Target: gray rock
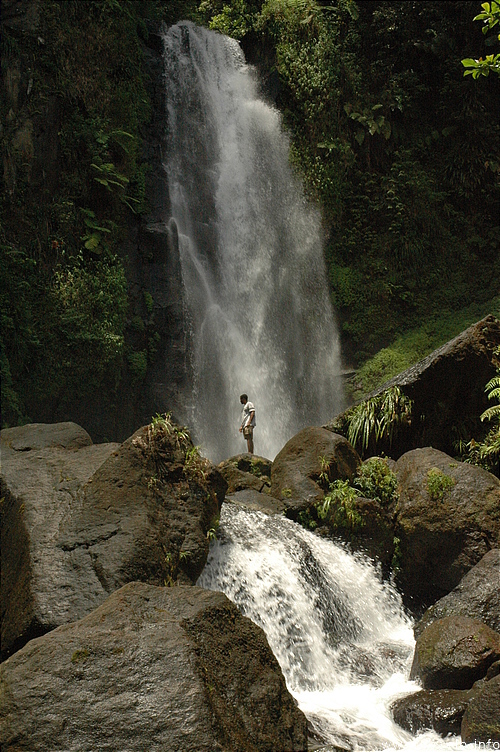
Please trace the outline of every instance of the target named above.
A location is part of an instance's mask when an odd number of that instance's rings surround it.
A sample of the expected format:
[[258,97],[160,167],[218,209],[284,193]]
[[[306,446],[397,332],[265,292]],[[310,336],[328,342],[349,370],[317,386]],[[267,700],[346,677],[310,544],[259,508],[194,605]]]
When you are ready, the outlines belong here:
[[303,429],[290,439],[273,461],[271,472],[271,494],[285,503],[286,508],[296,513],[313,505],[324,498],[324,488],[321,484],[321,474],[325,473],[329,481],[340,480],[352,480],[361,461],[356,451],[345,438],[322,427],[309,427]]
[[1,431],[2,468],[1,495],[4,499],[1,511],[2,557],[1,561],[2,573],[1,604],[2,620],[2,656],[8,655],[28,640],[68,620],[77,618],[86,612],[80,612],[78,598],[70,583],[79,578],[77,590],[87,592],[86,598],[97,604],[98,600],[93,601],[97,589],[101,593],[102,589],[92,570],[81,569],[68,572],[67,557],[58,545],[60,527],[72,515],[79,504],[78,490],[120,445],[116,444],[92,445],[86,432],[75,424],[65,423],[52,426],[26,426]]
[[81,620],[61,627],[29,643],[1,666],[1,741],[3,752],[45,752],[49,750],[71,752],[162,750],[166,752],[206,752],[305,751],[307,747],[307,721],[286,688],[282,673],[262,631],[242,614],[223,594],[192,587],[161,588],[134,582],[115,592],[98,609]]
[[26,451],[56,447],[68,449],[79,449],[83,447],[92,445],[91,437],[84,429],[72,422],[64,422],[52,424],[37,423],[1,430],[1,443],[2,453],[10,450],[17,451]]
[[148,428],[144,427],[122,445],[89,446],[76,451],[54,448],[17,452],[10,450],[3,463],[4,476],[2,485],[6,499],[2,520],[2,651],[7,656],[30,639],[65,623],[81,618],[102,603],[111,592],[128,582],[137,580],[159,585],[176,582],[194,583],[204,567],[209,547],[207,532],[218,518],[226,486],[224,481],[208,462],[197,459],[188,436],[181,445],[173,428],[156,460],[147,447]]
[[460,462],[433,448],[421,448],[407,453],[398,460],[396,465],[400,494],[396,510],[395,532],[400,541],[400,571],[398,584],[407,599],[428,606],[454,589],[466,573],[481,560],[488,551],[500,546],[500,480],[481,468]]
[[454,589],[427,610],[422,618],[416,625],[414,631],[417,638],[425,628],[438,619],[452,615],[460,615],[478,619],[495,631],[500,632],[500,549],[492,549],[468,572]]
[[70,560],[78,566],[84,559],[92,568],[107,594],[133,580],[160,585],[178,580],[187,584],[195,582],[205,565],[209,546],[206,533],[218,519],[227,484],[207,460],[200,460],[197,467],[188,457],[195,457],[193,444],[188,437],[183,445],[179,444],[175,431],[165,438],[165,443],[156,462],[148,448],[148,427],[144,427],[122,444],[118,450],[94,475],[84,487],[81,507],[60,533],[59,545],[68,552]]
[[410,674],[410,680],[420,680],[424,689],[469,689],[478,680],[486,676],[489,667],[500,659],[500,634],[492,630],[481,622],[463,616],[450,616],[436,621],[426,628],[418,638],[416,643],[413,663]]
[[471,700],[466,709],[462,721],[461,736],[463,743],[482,743],[486,746],[489,741],[491,749],[500,748],[500,676],[496,676],[483,684],[480,690]]
[[395,722],[403,728],[413,734],[426,730],[433,730],[443,736],[450,734],[456,735],[460,734],[462,717],[475,690],[423,690],[397,700],[390,708]]

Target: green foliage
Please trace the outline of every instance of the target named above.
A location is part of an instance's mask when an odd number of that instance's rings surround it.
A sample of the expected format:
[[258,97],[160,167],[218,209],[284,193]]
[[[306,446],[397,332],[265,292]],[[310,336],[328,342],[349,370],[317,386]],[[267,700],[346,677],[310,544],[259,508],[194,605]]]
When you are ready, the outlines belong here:
[[377,457],[373,457],[366,460],[359,468],[356,477],[353,482],[354,487],[360,491],[360,495],[366,498],[377,500],[383,506],[388,506],[396,502],[398,498],[398,484],[396,475],[389,467],[386,459]]
[[[483,412],[481,416],[481,421],[492,421],[493,425],[483,440],[479,442],[473,439],[466,445],[466,452],[465,461],[481,466],[491,472],[498,471],[500,463],[500,367],[497,367],[497,374],[486,384],[485,388],[488,398],[497,400],[499,404],[494,405]],[[500,347],[495,349],[495,356],[500,356]]]
[[344,530],[355,531],[362,527],[363,521],[355,506],[356,496],[356,490],[351,487],[348,481],[337,480],[330,484],[329,489],[323,500],[316,505],[317,514],[320,519],[328,521],[331,527]]
[[[500,53],[486,55],[485,59],[482,58],[476,59],[467,58],[462,60],[462,64],[467,70],[464,71],[464,76],[471,75],[475,80],[481,76],[488,76],[491,71],[500,76]],[[483,12],[474,17],[473,21],[483,20],[483,34],[487,35],[500,21],[500,2],[497,0],[492,0],[492,2],[486,2],[481,5]],[[496,37],[500,42],[500,32]]]
[[380,442],[391,447],[393,441],[410,422],[413,403],[398,386],[393,386],[378,394],[347,410],[337,422],[335,429],[344,434],[361,455],[365,455],[369,450],[374,454]]
[[178,425],[173,421],[170,413],[155,415],[148,427],[145,449],[149,452],[156,465],[160,478],[167,470],[168,464],[173,458],[173,452],[179,450],[181,456],[176,459],[183,462],[183,475],[189,481],[204,483],[210,470],[210,464],[208,460],[200,455],[199,447],[193,446],[187,427]]
[[132,351],[127,354],[127,360],[132,382],[133,385],[138,384],[144,381],[147,371],[147,366],[148,364],[146,351]]
[[299,512],[297,516],[297,522],[301,525],[306,529],[313,531],[317,528],[318,524],[312,515],[310,510],[306,509]]
[[481,416],[481,420],[493,420],[500,421],[500,374],[498,374],[489,381],[486,385],[485,390],[487,393],[488,399],[496,399],[498,403],[484,411]]
[[431,468],[427,474],[427,483],[426,481],[427,488],[430,498],[434,501],[442,501],[446,492],[454,486],[455,482],[453,478],[445,474],[437,468]]

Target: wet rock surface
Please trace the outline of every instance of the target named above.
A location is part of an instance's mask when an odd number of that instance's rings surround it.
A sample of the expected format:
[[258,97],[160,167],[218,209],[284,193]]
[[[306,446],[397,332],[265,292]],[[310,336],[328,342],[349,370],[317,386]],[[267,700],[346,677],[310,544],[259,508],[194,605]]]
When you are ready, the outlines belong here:
[[257,455],[252,455],[248,453],[244,453],[230,458],[220,463],[217,468],[228,484],[227,492],[231,493],[249,489],[259,492],[268,492],[271,484],[271,461]]
[[283,503],[267,494],[261,493],[251,489],[246,489],[226,495],[225,503],[230,502],[251,511],[258,511],[267,514],[282,514],[285,507]]
[[500,634],[492,630],[481,622],[462,616],[448,616],[434,622],[423,631],[416,641],[414,659],[410,674],[410,679],[420,681],[425,689],[470,689],[475,681],[485,677],[489,667],[500,659]]
[[444,737],[449,734],[460,735],[462,717],[474,693],[473,690],[423,690],[410,695],[395,702],[391,708],[392,714],[396,723],[406,730],[413,734],[426,730],[433,730]]
[[414,632],[417,638],[426,627],[438,619],[451,615],[460,615],[478,619],[495,631],[500,632],[500,549],[491,549],[463,578],[460,582],[450,593],[439,600],[426,611],[421,619],[415,626]]
[[497,743],[500,747],[500,676],[496,676],[483,684],[480,689],[471,700],[464,713],[461,728],[461,738],[464,743],[482,743],[483,745]]

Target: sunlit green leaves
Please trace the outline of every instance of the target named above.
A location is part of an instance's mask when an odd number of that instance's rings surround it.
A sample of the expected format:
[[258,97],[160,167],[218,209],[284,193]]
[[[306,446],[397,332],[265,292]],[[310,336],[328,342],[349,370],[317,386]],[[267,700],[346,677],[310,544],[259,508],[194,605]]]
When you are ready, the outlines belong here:
[[[466,58],[461,60],[462,64],[467,70],[464,71],[464,76],[471,75],[475,80],[481,76],[487,77],[491,71],[500,76],[500,54],[490,54],[478,59]],[[483,12],[474,17],[473,21],[484,21],[482,32],[487,35],[496,25],[500,23],[500,3],[495,0],[491,2],[482,3]],[[497,36],[497,40],[500,41],[500,32]]]

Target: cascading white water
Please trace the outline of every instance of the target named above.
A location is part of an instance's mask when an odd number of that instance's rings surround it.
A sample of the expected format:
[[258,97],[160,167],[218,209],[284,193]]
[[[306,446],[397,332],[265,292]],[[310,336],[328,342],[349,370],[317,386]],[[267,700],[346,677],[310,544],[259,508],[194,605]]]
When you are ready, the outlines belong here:
[[224,592],[250,619],[263,628],[273,651],[283,671],[288,687],[307,716],[311,730],[323,741],[322,750],[370,750],[435,752],[456,749],[473,749],[472,745],[462,747],[457,737],[442,739],[432,731],[414,738],[393,723],[389,708],[394,700],[419,688],[407,680],[414,644],[410,621],[404,614],[398,594],[388,584],[383,584],[372,564],[362,557],[353,556],[341,547],[310,532],[285,517],[245,511],[232,504],[224,504],[217,542],[212,544],[207,564],[197,584],[205,588]]
[[319,212],[306,203],[302,189],[289,166],[287,138],[282,130],[279,114],[259,97],[257,82],[236,41],[184,21],[164,32],[168,133],[168,152],[165,165],[168,177],[172,216],[178,228],[183,282],[192,325],[194,390],[191,422],[195,439],[209,458],[216,462],[246,449],[238,431],[241,393],[247,393],[258,409],[254,451],[271,459],[294,433],[304,426],[323,423],[342,409],[339,343],[326,283]]

